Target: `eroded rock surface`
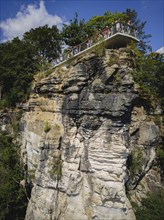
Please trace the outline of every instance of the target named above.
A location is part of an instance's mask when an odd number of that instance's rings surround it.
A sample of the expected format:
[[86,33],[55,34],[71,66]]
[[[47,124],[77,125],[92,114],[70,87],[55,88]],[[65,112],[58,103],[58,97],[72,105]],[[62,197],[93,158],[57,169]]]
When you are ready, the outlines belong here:
[[[155,150],[159,135],[159,129],[147,116],[143,106],[139,99],[136,85],[133,80],[133,61],[124,48],[117,50],[106,50],[105,54],[101,57],[92,53],[80,58],[70,67],[58,69],[48,77],[43,79],[35,85],[34,91],[26,107],[26,111],[21,122],[22,152],[22,160],[25,168],[27,169],[29,177],[33,183],[32,195],[28,205],[26,216],[26,220],[116,220],[134,220],[135,216],[126,194],[126,184],[132,190],[137,186],[138,182],[149,170],[155,157]],[[131,151],[136,148],[143,151],[142,167],[130,182],[127,162]],[[143,153],[147,150],[147,154]]]

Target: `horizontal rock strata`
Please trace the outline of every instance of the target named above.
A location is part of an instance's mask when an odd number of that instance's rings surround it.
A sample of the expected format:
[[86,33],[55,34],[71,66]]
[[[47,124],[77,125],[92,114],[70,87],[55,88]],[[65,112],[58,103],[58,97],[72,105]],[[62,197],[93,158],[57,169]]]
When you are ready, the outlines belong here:
[[[142,148],[144,153],[145,147],[151,153],[145,158],[140,174],[143,175],[148,171],[153,160],[156,143],[159,135],[158,127],[152,122],[147,123],[147,117],[145,112],[140,117],[139,112],[144,109],[139,100],[137,89],[132,77],[133,69],[133,60],[130,58],[126,49],[119,49],[117,50],[106,50],[105,54],[101,57],[94,53],[89,54],[76,60],[72,66],[68,67],[62,67],[56,69],[54,73],[35,84],[34,91],[26,105],[26,110],[21,122],[22,150],[22,161],[28,173],[28,177],[33,184],[32,195],[28,205],[26,216],[26,220],[115,220],[133,220],[135,217],[130,203],[127,197],[125,186],[129,180],[129,176],[127,166],[127,160],[133,148]],[[129,182],[131,188],[135,187],[138,180],[134,178],[133,181]]]

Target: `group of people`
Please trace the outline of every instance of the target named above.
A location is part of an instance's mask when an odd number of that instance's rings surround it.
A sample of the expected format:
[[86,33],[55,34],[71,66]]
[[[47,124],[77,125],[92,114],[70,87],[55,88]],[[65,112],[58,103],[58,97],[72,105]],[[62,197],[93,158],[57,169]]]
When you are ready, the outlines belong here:
[[95,43],[96,43],[101,40],[107,39],[108,38],[114,34],[118,32],[124,33],[135,36],[136,38],[137,34],[136,30],[132,27],[131,22],[132,21],[128,21],[127,25],[123,24],[119,21],[117,21],[110,27],[106,26],[103,30],[99,30],[96,35],[96,42],[94,42],[93,38],[88,38],[90,37],[86,36],[86,40],[82,43],[76,46],[67,48],[65,53],[62,56],[62,53],[56,61],[55,60],[55,65],[56,65],[61,62],[70,58],[82,51],[90,47]]
[[78,45],[73,47],[72,50],[72,55],[75,55],[80,52],[92,46],[93,45],[93,41],[92,38],[88,38],[88,36],[86,36],[86,40],[82,43]]
[[118,21],[116,21],[115,24],[114,24],[110,27],[106,26],[106,28],[102,30],[102,36],[105,40],[106,39],[112,35],[118,32],[130,34],[128,35],[134,35],[136,38],[137,33],[135,29],[131,26],[131,22],[129,20],[127,24],[128,25],[125,25]]

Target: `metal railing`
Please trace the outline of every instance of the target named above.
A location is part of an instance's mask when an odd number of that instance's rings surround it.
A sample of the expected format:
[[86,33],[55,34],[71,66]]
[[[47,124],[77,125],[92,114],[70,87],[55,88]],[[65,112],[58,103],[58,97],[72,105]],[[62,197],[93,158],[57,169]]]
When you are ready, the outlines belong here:
[[65,61],[73,57],[83,51],[93,46],[97,43],[103,40],[106,40],[114,35],[114,34],[119,33],[127,34],[136,38],[137,38],[137,30],[132,26],[128,24],[125,25],[125,24],[118,22],[116,23],[110,27],[107,26],[107,27],[97,32],[94,37],[91,37],[87,39],[82,43],[73,47],[69,47],[61,54],[60,54],[59,58],[56,59],[54,63],[54,66],[56,66]]

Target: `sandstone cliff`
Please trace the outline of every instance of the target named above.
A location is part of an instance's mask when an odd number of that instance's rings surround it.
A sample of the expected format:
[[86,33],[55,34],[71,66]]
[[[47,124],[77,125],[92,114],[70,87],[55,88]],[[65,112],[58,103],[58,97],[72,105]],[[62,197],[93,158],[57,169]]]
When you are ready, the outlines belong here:
[[[149,191],[151,187],[160,187],[160,177],[157,170],[151,169],[155,156],[155,149],[158,143],[159,137],[159,129],[153,121],[151,116],[146,113],[145,106],[145,102],[138,96],[138,88],[134,81],[132,75],[134,70],[133,54],[130,56],[126,48],[121,48],[116,50],[106,49],[104,54],[99,54],[92,52],[73,61],[70,66],[57,68],[55,72],[35,83],[34,92],[27,103],[25,112],[21,121],[21,133],[22,143],[21,152],[23,165],[28,174],[28,181],[33,183],[31,198],[28,205],[26,216],[26,220],[112,220],[110,219],[118,220],[131,220],[136,219],[127,195],[127,190],[134,201],[138,201],[144,192]],[[135,157],[138,162],[136,166],[130,162],[130,156]]]

